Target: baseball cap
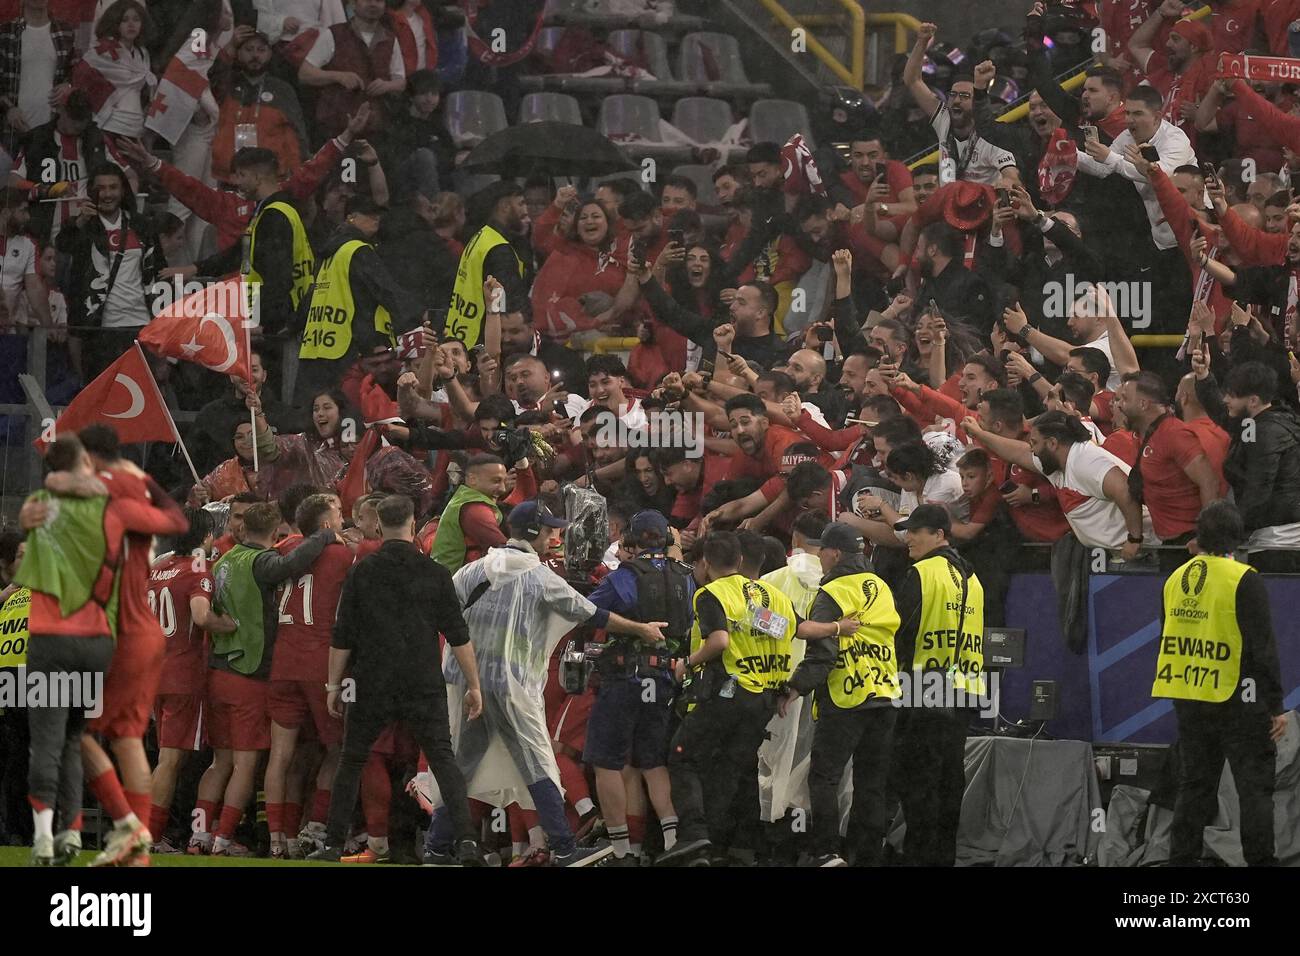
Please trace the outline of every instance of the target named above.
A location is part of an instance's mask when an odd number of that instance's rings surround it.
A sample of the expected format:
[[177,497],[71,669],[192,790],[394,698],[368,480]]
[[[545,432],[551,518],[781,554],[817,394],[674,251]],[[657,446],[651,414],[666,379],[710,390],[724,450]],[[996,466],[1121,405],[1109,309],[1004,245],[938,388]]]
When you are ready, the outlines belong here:
[[940,530],[946,533],[951,532],[951,519],[946,509],[939,505],[929,504],[919,505],[905,520],[899,522],[894,525],[895,530],[913,530],[921,528],[933,530]]
[[660,511],[652,509],[648,509],[639,512],[632,516],[629,523],[630,534],[637,535],[647,532],[656,532],[667,537],[669,526],[667,519]]
[[511,529],[521,531],[530,537],[540,533],[542,527],[565,528],[569,522],[552,514],[545,504],[536,498],[519,503],[510,513],[507,520]]
[[350,197],[347,201],[344,212],[346,216],[357,214],[378,218],[383,214],[384,209],[370,197],[358,194]]
[[809,543],[818,547],[842,551],[848,553],[861,553],[864,549],[864,542],[862,534],[855,528],[843,522],[830,522],[825,527],[817,540]]

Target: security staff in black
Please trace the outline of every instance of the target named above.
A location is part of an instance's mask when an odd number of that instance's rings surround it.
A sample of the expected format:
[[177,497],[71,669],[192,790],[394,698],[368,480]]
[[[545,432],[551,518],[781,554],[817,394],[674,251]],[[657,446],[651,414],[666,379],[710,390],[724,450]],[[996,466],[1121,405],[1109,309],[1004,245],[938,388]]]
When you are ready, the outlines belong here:
[[957,833],[965,784],[964,751],[970,709],[986,691],[983,672],[983,589],[972,569],[949,543],[950,518],[943,506],[926,504],[918,507],[894,528],[905,532],[909,557],[913,563],[894,595],[901,623],[895,637],[904,696],[895,733],[892,782],[902,801],[906,830],[903,852],[907,866],[951,866],[955,865]]
[[[676,663],[677,677],[683,681],[689,672],[691,707],[670,746],[669,767],[674,805],[681,821],[678,844],[659,858],[658,865],[691,865],[704,861],[713,846],[726,849],[738,825],[758,819],[758,751],[780,694],[791,673],[791,653],[798,620],[789,599],[774,586],[743,576],[741,544],[735,533],[715,531],[704,540],[701,566],[707,583],[695,593],[691,649],[688,659]],[[753,805],[737,806],[738,796],[744,794],[744,803]]]
[[307,407],[319,392],[335,387],[358,360],[372,355],[377,346],[397,347],[396,334],[417,328],[422,318],[421,306],[390,273],[372,244],[380,228],[381,208],[367,197],[357,196],[347,202],[345,223],[336,231],[322,251],[315,278],[300,310],[303,320],[295,394],[297,405]]
[[313,252],[292,194],[281,188],[276,154],[266,147],[244,147],[235,154],[232,165],[235,183],[241,196],[257,204],[241,241],[198,263],[198,275],[226,275],[237,270],[245,276],[250,296],[256,295],[258,328],[266,335],[280,335],[293,328],[296,313],[310,284],[315,264]]
[[1202,553],[1176,570],[1164,584],[1161,637],[1152,696],[1172,700],[1178,723],[1179,782],[1171,830],[1170,865],[1195,866],[1203,854],[1203,830],[1217,815],[1219,783],[1225,758],[1229,761],[1241,811],[1241,846],[1247,866],[1276,866],[1274,824],[1275,743],[1284,733],[1286,724],[1279,664],[1266,589],[1258,572],[1231,556],[1246,538],[1243,520],[1235,505],[1222,500],[1209,504],[1199,515],[1195,538]]
[[[674,689],[672,659],[686,654],[693,620],[692,603],[696,587],[691,567],[669,556],[672,543],[667,518],[657,510],[644,510],[632,516],[622,543],[638,555],[605,576],[588,598],[597,607],[640,622],[664,621],[665,643],[653,644],[625,635],[613,635],[602,647],[597,661],[598,685],[588,722],[583,762],[594,767],[601,812],[614,853],[600,865],[639,866],[639,858],[631,854],[627,817],[627,788],[645,786],[665,834],[665,848],[670,849],[675,839],[677,819],[672,802],[667,759],[670,716]],[[639,772],[625,779],[627,767]]]
[[798,637],[807,641],[807,652],[792,676],[779,708],[783,717],[788,703],[805,694],[814,693],[814,730],[808,781],[812,818],[812,852],[805,865],[824,867],[845,866],[845,859],[837,854],[840,816],[838,794],[846,766],[853,760],[852,802],[847,839],[848,855],[855,865],[879,865],[887,826],[886,787],[897,711],[892,702],[900,696],[894,636],[900,622],[889,587],[869,568],[860,531],[846,524],[834,521],[825,527],[818,542],[824,575],[807,620],[798,625]]

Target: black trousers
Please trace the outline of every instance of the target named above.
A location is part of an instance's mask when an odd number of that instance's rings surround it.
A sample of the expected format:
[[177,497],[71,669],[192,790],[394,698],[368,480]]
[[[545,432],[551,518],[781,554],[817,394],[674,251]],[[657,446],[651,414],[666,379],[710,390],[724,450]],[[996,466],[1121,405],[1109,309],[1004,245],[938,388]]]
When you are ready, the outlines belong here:
[[[28,783],[30,797],[57,811],[55,815],[55,831],[68,828],[82,810],[83,782],[81,739],[87,720],[86,709],[68,706],[72,701],[62,701],[60,706],[29,706],[27,712],[30,740]],[[102,679],[112,659],[115,645],[110,636],[87,637],[35,634],[28,641],[27,674],[46,674],[47,686],[54,687],[59,675],[70,675],[79,683],[86,674],[99,681],[96,693],[102,694]]]
[[899,711],[892,765],[896,770],[894,779],[903,808],[906,828],[903,852],[906,865],[950,867],[955,864],[956,840],[965,785],[964,762],[967,717],[965,711],[943,708],[914,707]]
[[332,786],[326,838],[327,846],[343,846],[356,804],[363,767],[377,738],[387,725],[394,722],[403,722],[425,755],[455,829],[457,840],[474,839],[475,831],[470,818],[465,780],[456,763],[451,744],[446,689],[415,698],[389,698],[350,705],[346,711],[344,734],[339,763]]
[[1246,864],[1253,866],[1276,865],[1273,808],[1276,746],[1269,737],[1270,719],[1263,706],[1232,700],[1221,704],[1175,700],[1174,705],[1179,727],[1180,778],[1171,830],[1171,866],[1194,866],[1203,853],[1203,829],[1213,821],[1217,811],[1217,793],[1225,759],[1229,762],[1239,799],[1241,815],[1241,842]]
[[[774,711],[774,697],[768,693],[752,693],[737,687],[731,699],[715,696],[697,705],[686,717],[671,744],[668,762],[674,807],[679,817],[679,839],[684,843],[707,838],[719,847],[729,846],[738,825],[759,818],[757,779],[758,767],[757,751],[766,737],[766,726]],[[733,809],[741,787],[753,797],[751,806]]]
[[1247,562],[1258,571],[1262,573],[1300,573],[1300,553],[1290,550],[1263,550],[1249,553]]
[[32,820],[26,792],[28,773],[28,756],[30,744],[27,713],[23,709],[11,708],[0,713],[0,845],[29,845],[32,837]]
[[819,855],[835,852],[839,835],[838,789],[849,759],[853,760],[853,790],[846,849],[857,865],[869,866],[881,863],[884,836],[888,824],[886,798],[891,752],[898,710],[891,706],[843,710],[826,701],[821,701],[815,723],[808,780],[812,817],[811,831],[814,853]]

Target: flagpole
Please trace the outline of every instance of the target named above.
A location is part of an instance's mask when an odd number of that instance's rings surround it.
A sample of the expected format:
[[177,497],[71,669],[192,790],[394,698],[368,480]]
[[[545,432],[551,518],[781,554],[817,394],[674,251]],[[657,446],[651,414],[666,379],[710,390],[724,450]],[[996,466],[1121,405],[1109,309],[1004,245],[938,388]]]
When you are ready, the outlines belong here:
[[163,407],[173,431],[176,441],[180,448],[196,485],[202,483],[194,464],[173,417],[170,409],[162,395],[146,356],[138,341],[133,344],[139,352],[149,374],[149,378],[159,403]]

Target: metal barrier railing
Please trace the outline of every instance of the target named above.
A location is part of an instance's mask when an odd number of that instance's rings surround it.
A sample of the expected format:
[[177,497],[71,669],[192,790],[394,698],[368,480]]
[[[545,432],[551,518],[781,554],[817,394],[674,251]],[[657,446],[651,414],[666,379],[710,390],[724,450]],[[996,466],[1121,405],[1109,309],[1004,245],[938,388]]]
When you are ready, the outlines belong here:
[[[11,418],[21,417],[25,420],[24,441],[19,451],[27,454],[25,480],[27,489],[40,487],[43,477],[41,456],[35,452],[34,444],[40,436],[43,419],[56,418],[64,406],[50,406],[45,397],[50,383],[48,379],[48,365],[49,329],[37,325],[26,330],[26,371],[18,377],[28,400],[23,403],[0,403],[0,416]],[[292,377],[287,370],[296,367],[297,352],[295,339],[280,343],[282,351],[281,360],[282,377],[281,398],[287,403],[292,402]],[[172,409],[172,418],[179,425],[191,424],[197,416],[197,410],[184,410]],[[68,331],[76,333],[96,333],[101,329],[71,327]],[[275,347],[273,341],[263,340],[261,348]],[[7,467],[3,478],[8,479]]]
[[[995,119],[1000,123],[1013,123],[1027,116],[1030,91],[1026,93]],[[1085,79],[1086,70],[1092,67],[1098,61],[1092,61],[1082,66],[1074,68],[1078,71],[1065,80],[1061,81],[1061,87],[1068,91],[1072,91],[1082,85]],[[908,160],[907,164],[911,169],[938,162],[940,151],[936,148],[920,156]],[[1189,14],[1187,18],[1194,20],[1202,19],[1211,15],[1212,11],[1211,7],[1206,5]]]
[[[795,16],[787,10],[776,0],[757,0],[783,28],[791,30],[799,29],[804,31],[808,51],[844,83],[858,90],[863,88],[865,79],[866,15],[857,0],[834,0],[844,9],[845,14],[816,14]],[[847,66],[833,53],[813,36],[809,27],[834,23],[839,24],[843,15],[847,15],[849,21],[850,61]]]

